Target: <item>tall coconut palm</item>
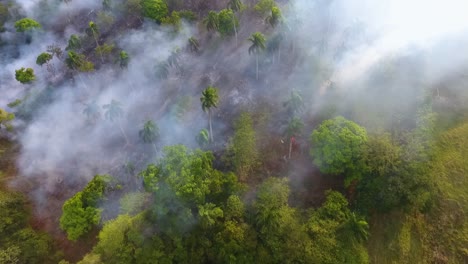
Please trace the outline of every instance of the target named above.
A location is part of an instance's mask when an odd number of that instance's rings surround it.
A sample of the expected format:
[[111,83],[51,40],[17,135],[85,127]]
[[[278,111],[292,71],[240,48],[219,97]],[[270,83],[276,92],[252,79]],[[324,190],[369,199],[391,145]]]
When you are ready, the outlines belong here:
[[194,53],[198,52],[200,48],[200,44],[198,40],[194,37],[190,37],[188,40],[189,47],[191,52],[196,52]]
[[155,143],[159,137],[159,128],[153,121],[149,120],[144,124],[144,125],[142,129],[139,132],[139,136],[141,140],[145,143],[150,144],[152,144],[154,148],[155,153],[157,151]]
[[159,135],[159,127],[152,121],[150,120],[146,122],[145,123],[143,127],[139,132],[139,135],[141,139],[144,143],[152,143],[156,141],[158,139]]
[[266,40],[265,36],[261,33],[257,32],[252,34],[250,38],[248,40],[252,42],[252,45],[248,48],[249,54],[253,54],[252,53],[256,55],[256,78],[258,81],[259,61],[258,63],[259,58],[259,54],[264,50],[266,49]]
[[291,119],[288,125],[286,132],[286,134],[289,140],[289,152],[288,156],[290,160],[291,158],[292,147],[293,143],[294,137],[300,135],[302,132],[304,125],[301,119],[297,117],[295,117]]
[[230,0],[228,3],[227,7],[231,9],[235,12],[237,12],[241,11],[244,5],[243,4],[241,0]]
[[210,139],[209,138],[209,133],[206,129],[202,129],[196,137],[196,140],[198,144],[201,148],[203,148],[208,145]]
[[271,8],[271,13],[266,19],[266,21],[273,27],[275,27],[281,22],[282,18],[281,10],[276,6],[275,6]]
[[95,99],[93,101],[85,105],[85,107],[83,111],[83,114],[85,114],[87,118],[87,119],[93,123],[99,118],[100,114],[99,108]]
[[113,100],[108,104],[104,105],[103,108],[106,109],[105,116],[106,119],[112,122],[117,121],[122,134],[126,140],[126,144],[129,145],[129,141],[124,131],[121,123],[120,120],[123,115],[123,111],[122,108],[121,103],[115,100]]
[[203,111],[208,112],[209,116],[209,120],[210,138],[212,143],[213,141],[212,125],[211,118],[212,120],[212,115],[211,108],[213,107],[217,107],[217,105],[219,101],[218,92],[217,88],[210,86],[208,86],[202,93],[202,95],[200,99]]
[[208,16],[205,18],[204,18],[203,22],[205,25],[208,31],[217,31],[219,27],[218,14],[214,11],[209,11]]
[[293,90],[291,93],[290,98],[284,104],[290,114],[296,114],[300,113],[303,109],[304,108],[304,104],[303,99],[301,95],[298,91]]
[[352,239],[353,239],[357,242],[359,242],[366,241],[369,235],[368,230],[369,232],[369,225],[366,220],[352,212],[349,217],[349,218],[345,224],[344,223],[344,228],[348,231],[352,233]]
[[[93,37],[98,48],[100,48],[100,46],[97,37],[99,34],[98,26],[92,21],[89,22],[89,26],[86,30],[86,32],[88,35]],[[103,55],[102,57],[102,52],[99,52],[102,64],[103,62],[104,64]]]

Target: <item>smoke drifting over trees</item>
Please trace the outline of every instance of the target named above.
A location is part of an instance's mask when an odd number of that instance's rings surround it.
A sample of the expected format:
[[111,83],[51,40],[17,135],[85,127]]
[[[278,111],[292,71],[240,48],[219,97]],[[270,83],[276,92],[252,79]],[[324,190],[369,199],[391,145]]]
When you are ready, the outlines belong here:
[[[6,135],[21,146],[16,161],[18,175],[9,185],[27,191],[38,216],[70,198],[98,174],[109,174],[126,184],[125,191],[142,191],[143,180],[137,173],[164,157],[164,147],[178,144],[213,151],[213,171],[242,171],[240,180],[255,186],[266,176],[298,177],[290,181],[306,182],[308,162],[287,163],[296,156],[309,154],[308,136],[319,122],[339,116],[352,120],[365,128],[370,135],[384,132],[395,133],[385,143],[369,140],[376,145],[397,141],[411,144],[405,134],[430,122],[423,109],[429,96],[434,109],[455,109],[457,120],[462,120],[468,107],[468,22],[464,0],[373,1],[369,0],[293,0],[271,1],[274,7],[255,6],[260,1],[198,1],[140,1],[44,0],[15,0],[0,3],[0,112],[15,113],[16,119],[7,121],[16,129]],[[258,149],[250,151],[255,158],[244,164],[225,162],[233,148],[231,139],[241,134],[256,139],[246,141],[249,147],[256,145]],[[119,216],[119,202],[104,198],[99,204],[104,209],[103,220],[117,219],[105,225],[106,232],[117,226],[141,220]],[[207,213],[199,218],[213,225],[220,218],[214,206],[216,197],[204,204],[191,205],[190,210]],[[217,109],[209,108],[209,120],[200,103],[200,98],[207,87],[217,87]],[[341,219],[336,219],[336,225],[360,221],[347,209],[348,204],[331,191],[326,200],[337,199],[346,211]],[[274,210],[293,226],[301,224],[295,219],[298,212],[280,204]],[[287,198],[286,183],[269,181],[260,187],[261,192],[270,185]],[[21,81],[14,73],[21,68],[33,70],[35,78]],[[248,134],[236,131],[238,117],[248,118]],[[15,22],[28,17],[38,23],[22,31]],[[141,135],[149,123],[158,129],[157,136]],[[243,225],[243,219],[234,216],[229,220],[243,227],[246,238],[251,230]],[[325,219],[326,207],[312,213],[312,219]],[[264,45],[256,44],[252,39],[256,31],[264,37]],[[302,103],[292,110],[289,103],[293,95]],[[188,205],[171,193],[175,207]],[[251,190],[242,200],[251,201],[257,190]],[[288,230],[281,230],[271,236],[286,236]],[[447,119],[443,129],[450,128],[455,122]],[[280,175],[282,168],[289,168],[290,175]],[[299,128],[290,133],[292,119]],[[318,228],[315,223],[309,222],[307,229]],[[299,234],[291,232],[292,240],[301,238]],[[61,190],[71,190],[66,194],[56,195]],[[200,144],[200,130],[206,139]],[[222,13],[223,25],[216,20]],[[396,135],[403,135],[404,140],[395,139]],[[158,15],[153,13],[156,2]],[[435,137],[432,130],[427,137]],[[321,203],[325,196],[321,190]],[[101,244],[98,251],[105,251]],[[229,4],[233,10],[225,10]],[[262,233],[265,238],[272,234]]]

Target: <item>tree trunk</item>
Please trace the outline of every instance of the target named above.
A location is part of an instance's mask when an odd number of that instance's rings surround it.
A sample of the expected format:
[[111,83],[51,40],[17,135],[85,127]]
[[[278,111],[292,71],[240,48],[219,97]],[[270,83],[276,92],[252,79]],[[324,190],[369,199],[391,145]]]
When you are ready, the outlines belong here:
[[126,145],[129,145],[129,141],[126,134],[125,133],[122,126],[120,121],[118,122],[119,126],[119,127],[123,136],[124,136],[126,143]]
[[234,30],[235,32],[236,46],[238,46],[238,38],[237,29],[235,24],[235,20],[233,17]]
[[210,138],[211,142],[213,142],[213,138],[212,127],[212,123],[211,121],[212,117],[211,110],[209,110],[209,124],[210,134]]
[[[95,34],[93,30],[93,36],[95,40],[97,47],[99,48],[100,46],[98,42]],[[104,61],[102,55],[102,50],[100,50],[99,55],[100,53],[101,62],[104,63]]]
[[292,145],[292,141],[290,136],[289,142],[290,140],[289,149],[289,159],[291,159]]
[[258,82],[259,69],[258,54],[256,54],[256,79]]

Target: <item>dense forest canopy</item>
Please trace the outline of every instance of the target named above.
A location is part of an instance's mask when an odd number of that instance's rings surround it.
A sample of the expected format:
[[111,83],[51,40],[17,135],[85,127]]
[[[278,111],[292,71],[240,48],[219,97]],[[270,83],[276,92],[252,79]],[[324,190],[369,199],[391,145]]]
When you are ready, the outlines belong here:
[[435,1],[257,0],[4,0],[0,4],[0,263],[425,263],[468,263],[468,22],[464,0]]

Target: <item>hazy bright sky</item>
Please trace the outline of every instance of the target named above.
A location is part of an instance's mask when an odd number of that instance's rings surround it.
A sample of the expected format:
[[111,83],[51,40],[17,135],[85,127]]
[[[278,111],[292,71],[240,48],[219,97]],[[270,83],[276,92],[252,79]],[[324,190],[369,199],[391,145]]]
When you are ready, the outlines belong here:
[[359,21],[365,24],[368,32],[376,33],[378,37],[371,45],[364,44],[356,50],[352,51],[339,65],[339,70],[336,74],[335,79],[346,82],[356,79],[383,57],[403,52],[408,48],[416,47],[429,50],[434,44],[439,44],[450,36],[452,41],[455,36],[462,38],[468,37],[468,0],[349,0],[337,0],[331,14],[336,16],[338,23],[349,24],[353,21]]

